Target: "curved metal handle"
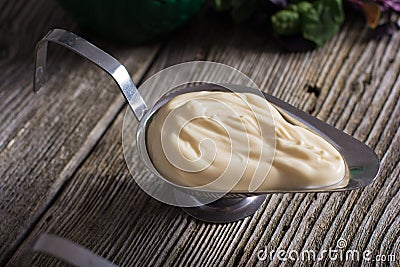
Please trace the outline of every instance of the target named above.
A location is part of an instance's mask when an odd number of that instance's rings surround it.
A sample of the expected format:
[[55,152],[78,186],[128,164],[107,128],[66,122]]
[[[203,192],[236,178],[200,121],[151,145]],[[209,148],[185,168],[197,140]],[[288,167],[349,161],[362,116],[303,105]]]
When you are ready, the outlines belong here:
[[44,233],[39,236],[31,248],[24,251],[22,256],[20,259],[20,267],[27,267],[31,266],[32,260],[34,253],[44,254],[55,257],[63,261],[72,265],[81,267],[85,266],[108,267],[117,267],[117,266],[103,258],[95,254],[91,251],[86,248],[81,246],[66,239],[57,236]]
[[92,44],[86,40],[68,31],[60,29],[54,29],[49,31],[43,39],[37,43],[35,53],[35,64],[34,83],[33,88],[34,92],[38,91],[46,81],[46,72],[47,50],[48,42],[52,42],[63,46],[69,49],[92,62],[108,73],[112,77],[119,87],[132,110],[139,121],[147,111],[147,107],[144,101],[132,80],[127,70],[120,62],[110,55]]

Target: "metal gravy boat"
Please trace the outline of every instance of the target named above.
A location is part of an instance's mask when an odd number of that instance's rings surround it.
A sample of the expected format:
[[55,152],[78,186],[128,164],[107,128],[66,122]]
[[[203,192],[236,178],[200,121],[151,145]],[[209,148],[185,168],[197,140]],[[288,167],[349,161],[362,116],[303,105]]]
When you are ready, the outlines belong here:
[[[185,202],[190,201],[191,205],[182,207],[186,213],[200,220],[216,223],[224,223],[239,220],[256,212],[263,203],[267,195],[271,193],[279,193],[296,192],[300,193],[313,192],[328,192],[352,190],[364,187],[372,182],[378,174],[380,163],[378,158],[374,151],[364,144],[347,134],[290,105],[283,101],[264,93],[266,99],[297,124],[301,124],[322,137],[338,150],[345,162],[347,168],[344,178],[338,183],[327,187],[298,189],[291,191],[259,191],[253,192],[239,191],[225,193],[217,192],[206,192],[171,184],[176,189],[175,194],[176,199],[185,198]],[[149,170],[159,178],[167,181],[155,168],[148,154],[146,147],[146,130],[149,122],[154,114],[166,103],[176,95],[191,92],[209,90],[226,91],[226,87],[232,88],[239,92],[253,93],[255,89],[235,84],[202,84],[182,89],[165,95],[152,107],[148,108],[125,67],[113,57],[82,38],[70,32],[59,29],[53,29],[36,45],[34,83],[34,91],[39,90],[46,81],[46,71],[47,49],[48,43],[52,42],[61,45],[87,59],[108,73],[116,82],[138,121],[139,121],[136,138],[138,151],[140,158]],[[223,196],[217,200],[203,205],[205,199],[215,194]]]

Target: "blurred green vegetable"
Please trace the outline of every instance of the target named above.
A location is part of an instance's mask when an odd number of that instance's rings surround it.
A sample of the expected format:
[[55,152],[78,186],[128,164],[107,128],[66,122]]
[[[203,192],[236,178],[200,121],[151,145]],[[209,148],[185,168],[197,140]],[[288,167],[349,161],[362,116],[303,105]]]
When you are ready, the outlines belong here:
[[81,26],[104,37],[133,44],[138,44],[161,39],[167,36],[178,27],[185,23],[191,17],[199,11],[205,0],[120,0],[58,0],[64,7],[68,11],[75,17]]
[[344,20],[344,14],[341,0],[316,0],[312,2],[302,1],[295,4],[290,4],[286,9],[276,12],[271,18],[272,28],[277,34],[286,35],[301,34],[306,39],[311,41],[320,46],[333,37],[339,30]]
[[246,20],[257,10],[258,6],[258,0],[211,0],[211,3],[213,7],[216,11],[221,12],[230,11],[232,19],[234,20],[234,22],[238,23],[242,22]]
[[301,29],[301,21],[299,13],[292,10],[282,10],[277,13],[271,17],[272,25],[274,32],[281,35],[292,35],[300,33]]

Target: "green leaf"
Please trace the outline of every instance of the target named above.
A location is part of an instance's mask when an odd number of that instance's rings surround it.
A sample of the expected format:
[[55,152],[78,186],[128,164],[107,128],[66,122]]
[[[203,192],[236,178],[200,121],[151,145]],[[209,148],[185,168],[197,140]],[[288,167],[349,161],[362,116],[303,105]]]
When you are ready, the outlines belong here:
[[307,24],[303,26],[302,33],[304,38],[312,41],[318,45],[316,46],[321,46],[326,42],[332,38],[339,30],[340,29],[340,25],[333,23],[331,24]]
[[321,46],[326,42],[332,38],[340,29],[340,27],[344,20],[344,14],[341,0],[319,0],[312,3],[318,17],[318,20],[315,19],[315,14],[311,17],[308,15],[304,15],[302,30],[303,37],[314,42],[319,46]]
[[301,21],[300,17],[298,13],[292,10],[281,10],[274,14],[271,18],[272,27],[274,32],[280,35],[293,35],[301,32]]
[[[278,34],[290,35],[298,33],[301,33],[304,38],[309,40],[320,46],[333,37],[340,29],[340,27],[344,20],[344,14],[341,0],[316,0],[311,2],[305,1],[298,2],[295,4],[290,4],[286,10],[279,11],[272,16],[271,19],[273,30]],[[295,19],[295,14],[298,14],[299,20]],[[299,27],[297,23],[301,24]]]

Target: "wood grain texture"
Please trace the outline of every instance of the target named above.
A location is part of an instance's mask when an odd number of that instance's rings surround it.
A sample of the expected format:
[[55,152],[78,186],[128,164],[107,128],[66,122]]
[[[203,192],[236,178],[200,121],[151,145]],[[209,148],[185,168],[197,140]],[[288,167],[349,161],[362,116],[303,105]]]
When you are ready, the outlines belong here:
[[[76,28],[72,21],[57,4],[52,1],[2,1],[0,10],[1,24],[6,26],[1,34],[0,43],[3,49],[0,60],[1,71],[0,76],[0,195],[0,265],[4,264],[14,252],[36,222],[51,203],[63,185],[85,158],[124,105],[124,100],[116,86],[110,78],[91,64],[60,47],[51,47],[49,62],[50,72],[47,87],[34,96],[32,91],[33,67],[33,51],[35,43],[52,27]],[[158,48],[157,44],[152,46],[131,48],[118,46],[106,48],[116,56],[123,58],[123,62],[138,81],[146,71]]]
[[[396,262],[331,261],[325,256],[316,266],[369,265],[385,265],[400,266],[400,164],[399,159],[400,129],[400,76],[400,34],[377,41],[366,39],[367,33],[361,20],[350,19],[337,36],[322,48],[308,53],[289,53],[283,52],[263,36],[246,28],[233,28],[207,17],[208,24],[194,22],[175,35],[164,48],[153,64],[150,74],[173,64],[186,61],[204,59],[225,63],[237,68],[254,79],[262,89],[310,113],[361,140],[374,149],[382,160],[382,170],[375,182],[364,189],[343,193],[271,194],[257,213],[241,221],[228,224],[209,224],[192,219],[181,210],[158,202],[145,194],[135,183],[131,177],[124,161],[121,143],[121,131],[124,112],[121,111],[89,156],[70,179],[57,184],[62,190],[10,261],[9,266],[16,265],[23,252],[40,232],[49,232],[72,240],[121,266],[275,266],[282,265],[309,266],[311,261],[280,261],[276,256],[261,262],[257,256],[260,249],[269,252],[280,249],[297,251],[312,250],[318,253],[331,248],[336,250],[338,239],[346,240],[346,250],[371,251],[372,255],[395,255]],[[35,265],[51,265],[59,262],[41,256],[35,258]],[[65,81],[74,84],[73,79]]]

